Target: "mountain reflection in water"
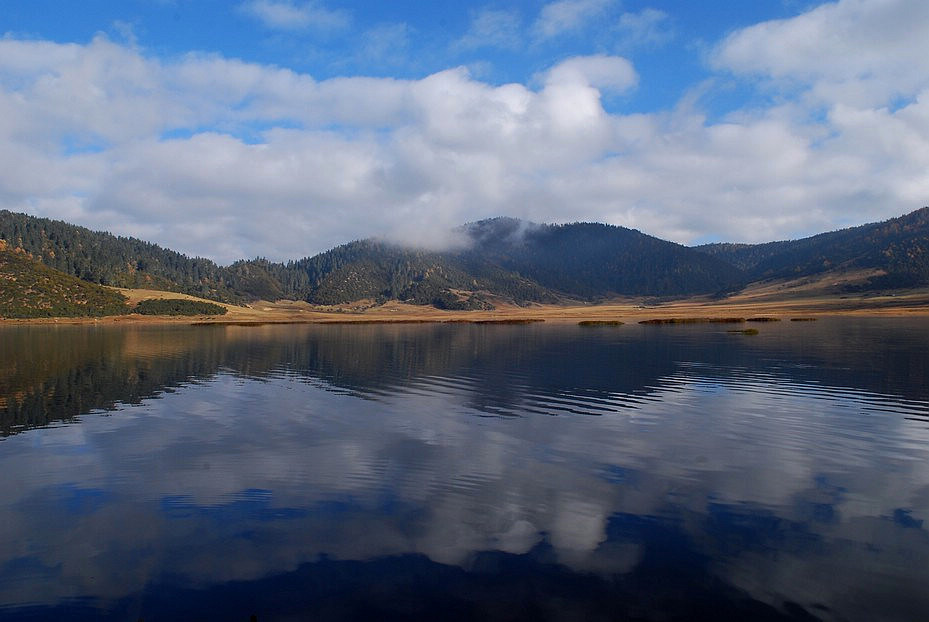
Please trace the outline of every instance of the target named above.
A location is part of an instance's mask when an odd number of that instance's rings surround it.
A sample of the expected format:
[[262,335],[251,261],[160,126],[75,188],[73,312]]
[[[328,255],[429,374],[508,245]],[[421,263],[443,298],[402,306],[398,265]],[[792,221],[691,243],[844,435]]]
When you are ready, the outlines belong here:
[[809,324],[765,325],[758,336],[732,335],[719,326],[608,327],[463,325],[218,327],[1,327],[0,337],[0,462],[6,476],[0,483],[0,619],[72,619],[286,619],[742,619],[911,620],[929,616],[929,385],[929,334],[923,320],[829,319]]

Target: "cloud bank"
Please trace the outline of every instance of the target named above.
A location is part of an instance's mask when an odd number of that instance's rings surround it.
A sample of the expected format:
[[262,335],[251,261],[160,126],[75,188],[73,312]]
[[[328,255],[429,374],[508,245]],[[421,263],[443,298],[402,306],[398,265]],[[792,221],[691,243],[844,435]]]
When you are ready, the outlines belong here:
[[[0,207],[135,236],[225,263],[242,257],[300,258],[353,239],[382,234],[412,241],[431,240],[439,230],[484,217],[506,215],[548,222],[604,221],[685,243],[713,240],[758,241],[791,237],[894,216],[929,204],[929,42],[929,10],[922,2],[842,0],[791,19],[762,23],[734,32],[711,51],[708,60],[715,74],[702,89],[733,82],[756,89],[766,103],[709,120],[701,110],[699,89],[671,110],[631,114],[605,106],[604,96],[619,97],[645,85],[630,59],[603,54],[565,58],[549,66],[530,84],[490,84],[458,66],[416,79],[343,77],[321,80],[289,69],[199,53],[163,59],[99,35],[85,45],[6,37],[0,41]],[[533,27],[552,36],[595,14],[604,2],[558,2]],[[457,45],[490,44],[513,23],[511,15],[475,13],[475,38]],[[249,3],[273,20],[273,9],[309,12],[316,4]]]

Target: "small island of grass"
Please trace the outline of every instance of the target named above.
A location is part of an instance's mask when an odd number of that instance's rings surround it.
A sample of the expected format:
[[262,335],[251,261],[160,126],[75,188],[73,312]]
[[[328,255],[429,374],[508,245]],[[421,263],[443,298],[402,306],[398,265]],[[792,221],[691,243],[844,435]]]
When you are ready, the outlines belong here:
[[640,321],[639,324],[648,325],[683,324],[708,323],[740,323],[745,322],[745,318],[733,317],[690,317],[686,318],[661,318],[645,320]]

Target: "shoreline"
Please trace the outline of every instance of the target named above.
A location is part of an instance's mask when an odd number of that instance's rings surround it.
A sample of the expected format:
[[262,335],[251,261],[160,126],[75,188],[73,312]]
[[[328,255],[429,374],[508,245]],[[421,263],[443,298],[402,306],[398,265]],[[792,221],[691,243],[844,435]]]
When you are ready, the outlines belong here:
[[247,306],[225,305],[228,313],[218,316],[156,316],[133,314],[97,317],[0,318],[0,326],[35,325],[126,325],[133,326],[188,325],[262,326],[276,324],[389,324],[456,323],[495,324],[609,322],[638,323],[642,321],[709,321],[715,318],[738,318],[746,320],[762,317],[776,318],[785,321],[800,317],[848,316],[863,317],[929,317],[929,292],[905,295],[846,298],[821,297],[774,300],[729,299],[718,301],[688,299],[648,305],[640,300],[615,300],[596,304],[542,305],[521,306],[501,304],[493,311],[450,311],[395,302],[370,307],[362,303],[337,307],[315,307],[306,303],[290,301],[260,302]]

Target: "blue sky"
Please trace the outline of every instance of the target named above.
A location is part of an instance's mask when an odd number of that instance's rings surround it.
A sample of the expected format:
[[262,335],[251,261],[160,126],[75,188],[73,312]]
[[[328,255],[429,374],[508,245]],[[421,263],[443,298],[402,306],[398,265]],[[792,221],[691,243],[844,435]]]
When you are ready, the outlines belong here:
[[[227,0],[88,0],[78,3],[55,0],[8,0],[4,7],[3,27],[8,36],[54,40],[58,42],[86,42],[102,32],[112,40],[136,44],[150,55],[177,56],[197,51],[293,69],[320,79],[356,75],[415,79],[456,66],[468,66],[475,75],[492,84],[527,83],[565,57],[594,54],[617,54],[632,57],[645,85],[610,105],[624,110],[647,111],[673,106],[693,86],[710,75],[704,59],[714,43],[736,29],[767,20],[792,17],[813,3],[796,0],[756,0],[745,2],[642,1],[609,2],[598,0],[574,3],[589,14],[572,25],[542,27],[546,3],[524,1],[482,5],[448,1],[315,3],[307,2],[231,2]],[[734,89],[710,99],[714,110],[723,111],[750,94]]]
[[435,247],[447,243],[446,229],[474,219],[505,214],[544,222],[603,221],[684,243],[781,239],[899,215],[929,203],[929,4],[922,0],[756,1],[563,0],[510,3],[154,0],[102,1],[5,0],[0,24],[0,208],[56,218],[143,239],[224,262],[243,257],[298,258],[355,238],[378,235]]

